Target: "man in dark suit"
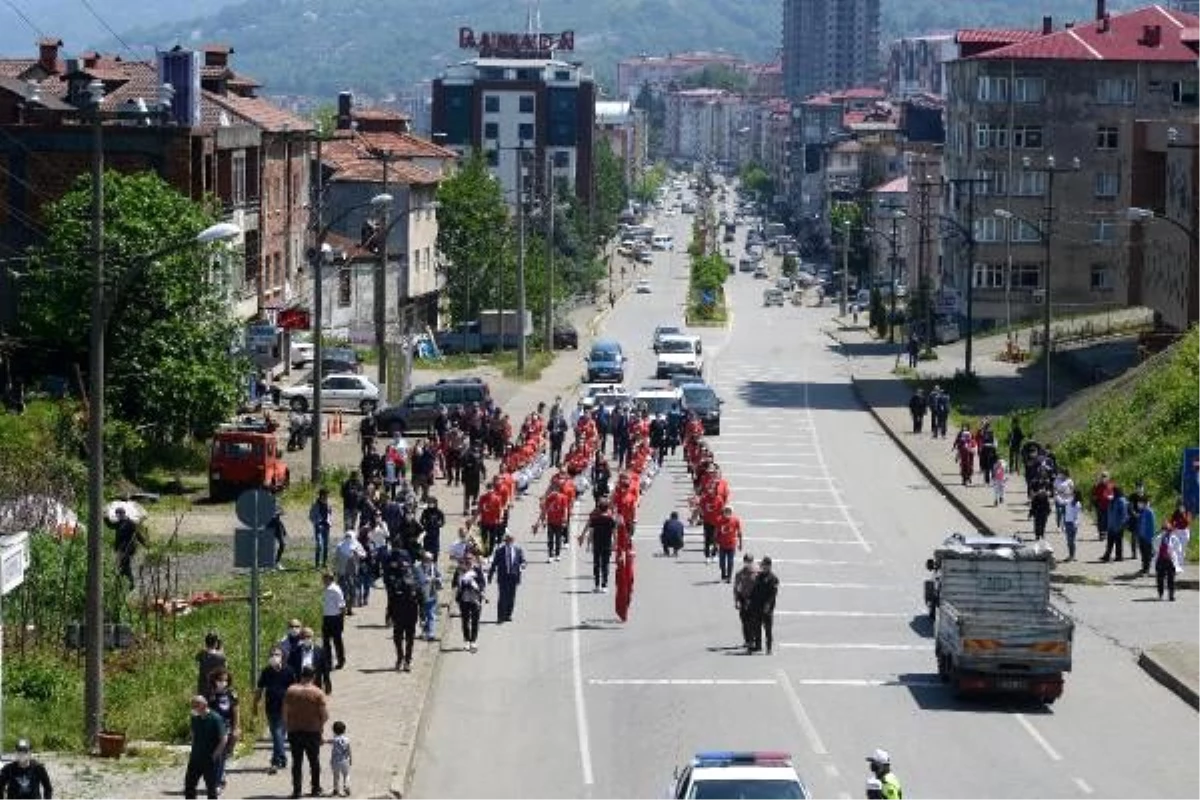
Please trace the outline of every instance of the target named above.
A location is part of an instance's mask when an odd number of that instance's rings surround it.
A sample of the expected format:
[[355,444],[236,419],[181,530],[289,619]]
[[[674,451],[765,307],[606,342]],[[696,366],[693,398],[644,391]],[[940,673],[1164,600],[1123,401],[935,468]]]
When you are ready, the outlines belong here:
[[516,545],[512,533],[505,533],[503,540],[503,544],[495,549],[488,575],[488,582],[492,582],[494,578],[498,579],[497,624],[511,621],[517,591],[526,562],[522,548]]

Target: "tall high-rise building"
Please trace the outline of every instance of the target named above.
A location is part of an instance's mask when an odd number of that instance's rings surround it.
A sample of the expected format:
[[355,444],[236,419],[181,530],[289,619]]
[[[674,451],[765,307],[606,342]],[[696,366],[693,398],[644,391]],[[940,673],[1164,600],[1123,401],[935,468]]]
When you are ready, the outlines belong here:
[[800,100],[817,92],[877,84],[880,77],[878,65],[879,47],[880,0],[783,0],[783,67],[785,92],[794,100]]

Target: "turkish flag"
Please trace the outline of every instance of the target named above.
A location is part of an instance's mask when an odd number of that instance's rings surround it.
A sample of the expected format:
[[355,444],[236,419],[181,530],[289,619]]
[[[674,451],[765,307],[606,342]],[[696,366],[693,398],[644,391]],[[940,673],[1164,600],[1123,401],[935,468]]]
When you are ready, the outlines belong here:
[[616,562],[616,585],[615,608],[618,618],[623,622],[627,621],[628,613],[632,598],[634,583],[635,554],[632,545],[632,541],[622,523],[618,528]]

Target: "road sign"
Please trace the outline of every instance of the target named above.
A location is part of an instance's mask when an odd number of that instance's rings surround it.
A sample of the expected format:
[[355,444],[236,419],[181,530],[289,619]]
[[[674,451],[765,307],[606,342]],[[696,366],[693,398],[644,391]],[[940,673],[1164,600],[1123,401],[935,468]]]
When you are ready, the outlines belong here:
[[274,534],[266,529],[240,528],[235,529],[234,548],[234,567],[239,569],[254,568],[256,556],[259,568],[271,568],[275,566],[274,557]]
[[1185,504],[1186,509],[1194,516],[1200,513],[1200,448],[1190,447],[1183,450],[1181,473],[1181,496]]
[[276,510],[276,501],[274,495],[267,490],[259,488],[244,491],[238,496],[235,509],[238,520],[253,528],[262,528],[272,519]]

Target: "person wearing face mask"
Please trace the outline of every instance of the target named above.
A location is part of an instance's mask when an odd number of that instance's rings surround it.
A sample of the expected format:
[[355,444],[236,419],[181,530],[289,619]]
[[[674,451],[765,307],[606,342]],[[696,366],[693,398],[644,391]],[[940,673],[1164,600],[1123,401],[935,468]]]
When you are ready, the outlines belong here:
[[328,694],[331,694],[330,666],[327,655],[323,648],[314,642],[314,633],[312,627],[302,627],[298,642],[285,659],[287,665],[297,677],[302,674],[304,667],[310,667],[314,674],[314,682]]
[[232,679],[229,670],[222,668],[211,674],[211,688],[207,697],[209,708],[220,716],[225,725],[227,734],[225,748],[216,762],[215,777],[219,792],[223,792],[225,787],[225,771],[227,760],[233,752],[240,735],[240,711],[238,694],[232,689]]
[[284,697],[288,688],[295,682],[296,676],[285,663],[282,649],[277,645],[271,649],[267,666],[260,672],[254,699],[255,714],[262,703],[265,709],[268,728],[272,743],[272,754],[268,774],[275,774],[278,769],[287,769],[287,747],[286,730],[283,724],[282,709]]
[[282,652],[285,664],[289,661],[291,653],[299,644],[302,625],[299,619],[291,619],[288,624],[287,634],[278,642],[277,646]]
[[15,759],[0,768],[0,797],[9,798],[53,798],[52,786],[46,767],[39,761],[32,758],[30,744],[26,738],[17,741]]
[[227,739],[227,731],[221,716],[209,708],[205,695],[197,695],[191,699],[191,744],[184,782],[184,798],[196,798],[199,779],[204,778],[207,798],[218,798],[217,763],[223,756]]
[[197,653],[196,660],[198,669],[196,694],[206,695],[210,688],[212,675],[218,670],[226,667],[227,661],[219,635],[214,632],[206,633],[204,649]]

